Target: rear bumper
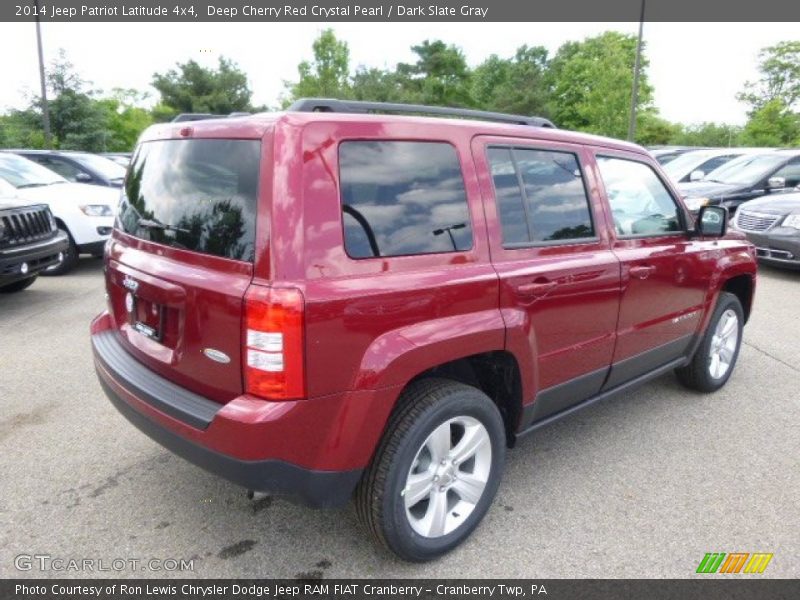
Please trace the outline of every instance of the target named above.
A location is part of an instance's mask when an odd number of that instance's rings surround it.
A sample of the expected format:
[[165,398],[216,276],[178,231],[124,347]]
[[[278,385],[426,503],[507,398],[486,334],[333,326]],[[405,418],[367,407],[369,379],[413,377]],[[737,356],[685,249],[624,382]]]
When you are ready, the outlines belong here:
[[100,375],[100,383],[111,402],[123,416],[145,434],[175,454],[206,470],[251,490],[265,492],[288,497],[314,507],[333,507],[345,504],[349,499],[361,475],[361,470],[337,472],[315,471],[277,460],[247,461],[228,456],[194,443],[149,419],[129,405]]
[[[154,440],[181,457],[211,472],[252,490],[284,496],[314,507],[330,507],[342,505],[349,500],[382,429],[382,423],[370,443],[369,428],[352,422],[353,407],[338,397],[290,402],[268,402],[243,396],[222,405],[177,386],[141,364],[123,349],[113,329],[102,329],[97,322],[110,317],[103,315],[93,325],[92,343],[97,374],[104,391],[118,411],[134,425]],[[355,448],[345,440],[348,436],[372,446]],[[328,468],[331,464],[345,465],[352,463],[355,467]],[[299,460],[286,460],[285,455],[295,455]],[[361,409],[365,408],[361,396],[358,400]],[[300,457],[310,464],[300,464]]]
[[68,246],[68,238],[62,231],[55,236],[46,240],[15,248],[0,250],[0,284],[9,284],[19,280],[26,279],[59,262],[59,253],[65,252]]

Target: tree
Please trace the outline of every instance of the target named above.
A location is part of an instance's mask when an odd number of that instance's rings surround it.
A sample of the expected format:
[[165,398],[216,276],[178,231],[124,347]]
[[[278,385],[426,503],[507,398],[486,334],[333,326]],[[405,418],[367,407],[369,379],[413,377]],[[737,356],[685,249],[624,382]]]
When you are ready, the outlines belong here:
[[688,126],[678,126],[679,130],[672,139],[671,143],[680,145],[714,147],[726,147],[738,145],[742,127],[721,123],[705,122],[699,124]]
[[548,63],[547,49],[541,46],[529,47],[525,45],[517,49],[515,56],[508,61],[492,55],[472,72],[471,94],[476,105],[484,109],[515,114],[548,116],[548,92],[546,78]]
[[397,65],[396,72],[403,94],[404,101],[441,106],[458,106],[465,107],[474,105],[470,92],[470,80],[471,74],[463,54],[460,49],[453,45],[447,45],[440,40],[430,41],[426,40],[421,44],[412,47],[412,51],[419,57],[415,64],[401,63]]
[[9,148],[44,148],[44,131],[42,125],[41,112],[32,109],[12,110],[9,114],[0,116],[0,147]]
[[[562,45],[550,63],[548,74],[550,93],[550,114],[558,126],[621,138],[627,135],[634,64],[637,40],[634,36],[611,31],[579,42],[568,42]],[[637,110],[643,112],[652,108],[652,87],[648,81],[646,69],[650,62],[642,55]]]
[[[131,150],[139,134],[151,121],[148,111],[135,105],[145,98],[132,90],[116,90],[109,98],[99,98],[99,92],[91,87],[90,83],[83,80],[62,49],[50,65],[47,73],[48,99],[54,148],[83,150],[93,152],[123,150]],[[34,95],[27,110],[15,110],[0,118],[0,147],[44,148],[44,134],[42,126],[42,99]]]
[[773,100],[779,100],[788,110],[794,110],[800,98],[800,41],[785,41],[772,46],[764,48],[759,52],[759,70],[762,78],[755,82],[747,82],[743,91],[738,95],[738,99],[750,105],[752,115]]
[[155,73],[151,84],[160,93],[160,104],[164,109],[159,116],[165,120],[179,113],[190,112],[221,114],[250,110],[251,93],[246,75],[235,63],[221,56],[216,70],[203,67],[193,60],[176,65],[177,69],[172,69],[164,74]]
[[377,68],[368,68],[361,66],[356,71],[352,79],[351,90],[353,99],[377,102],[403,102],[403,91],[397,73]]
[[767,102],[760,108],[751,113],[751,117],[741,134],[741,143],[747,145],[773,147],[788,146],[800,144],[800,114],[791,111],[778,97]]
[[146,95],[131,89],[118,89],[113,90],[112,96],[99,101],[106,111],[107,115],[110,138],[108,142],[107,151],[112,151],[128,152],[132,150],[139,136],[146,127],[153,123],[153,117],[149,111],[138,105],[146,100]]
[[[89,83],[82,79],[62,49],[51,63],[47,73],[47,83],[50,94],[48,101],[51,129],[54,140],[55,147],[63,149],[78,149],[90,151],[105,151],[108,147],[107,113],[95,99],[97,92],[91,88]],[[41,118],[41,98],[36,96],[29,110]]]
[[284,105],[289,105],[295,99],[306,97],[348,98],[351,94],[351,88],[349,78],[349,48],[346,42],[337,39],[332,29],[325,29],[314,41],[312,47],[314,57],[312,61],[303,60],[298,66],[299,81],[295,82],[283,82],[289,94],[283,100]]
[[655,110],[649,110],[637,114],[636,142],[643,145],[660,145],[673,143],[674,138],[681,132],[681,126],[677,124],[671,123],[665,119],[661,118]]

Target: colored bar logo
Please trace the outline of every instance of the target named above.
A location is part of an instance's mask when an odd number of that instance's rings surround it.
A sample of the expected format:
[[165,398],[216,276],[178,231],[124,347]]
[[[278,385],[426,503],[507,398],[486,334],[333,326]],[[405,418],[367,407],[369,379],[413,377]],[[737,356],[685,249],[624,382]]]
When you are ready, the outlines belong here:
[[771,553],[706,553],[697,568],[696,573],[711,574],[718,573],[723,574],[754,573],[763,573],[774,555]]

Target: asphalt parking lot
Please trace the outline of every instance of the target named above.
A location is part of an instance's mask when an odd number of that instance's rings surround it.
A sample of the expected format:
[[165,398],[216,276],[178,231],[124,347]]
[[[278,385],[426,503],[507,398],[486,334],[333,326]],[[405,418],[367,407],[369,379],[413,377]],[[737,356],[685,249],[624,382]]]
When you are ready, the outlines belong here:
[[[503,483],[488,517],[468,542],[448,556],[427,565],[405,564],[373,546],[359,527],[352,506],[333,511],[314,511],[277,499],[247,500],[244,491],[169,454],[126,422],[107,401],[94,375],[88,336],[89,320],[105,306],[102,267],[97,259],[83,259],[76,273],[60,278],[41,278],[27,292],[0,297],[0,564],[0,577],[109,576],[269,577],[691,577],[706,552],[774,552],[774,557],[762,577],[800,577],[800,274],[761,268],[753,317],[746,328],[740,360],[729,384],[719,393],[705,397],[686,391],[670,376],[534,433],[510,453]],[[194,571],[60,572],[16,569],[15,556],[37,554],[66,559],[153,559],[193,559]]]

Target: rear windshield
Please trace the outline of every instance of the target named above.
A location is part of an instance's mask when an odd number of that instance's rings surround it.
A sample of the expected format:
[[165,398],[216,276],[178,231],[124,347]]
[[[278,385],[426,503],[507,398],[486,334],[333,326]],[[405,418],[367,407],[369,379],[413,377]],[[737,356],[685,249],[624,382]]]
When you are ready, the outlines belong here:
[[119,213],[119,227],[125,232],[138,238],[178,248],[227,258],[252,262],[254,258],[255,228],[260,151],[260,140],[222,140],[196,139],[155,141],[141,144],[130,166]]

